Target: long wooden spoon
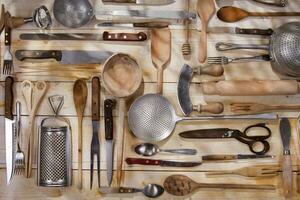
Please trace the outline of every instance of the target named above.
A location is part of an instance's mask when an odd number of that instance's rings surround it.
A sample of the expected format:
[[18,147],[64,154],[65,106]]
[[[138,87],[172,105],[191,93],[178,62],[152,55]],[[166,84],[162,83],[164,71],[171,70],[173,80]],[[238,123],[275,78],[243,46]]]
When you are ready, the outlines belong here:
[[166,65],[169,61],[171,56],[171,33],[169,28],[165,28],[161,29],[152,29],[151,34],[151,53],[152,61],[154,65],[157,69],[157,92],[162,95],[163,89],[163,71],[166,67]]
[[82,189],[82,126],[83,116],[86,104],[87,96],[87,85],[85,80],[81,79],[80,79],[76,81],[73,88],[73,98],[77,114],[78,120],[78,188],[81,189]]
[[167,177],[164,182],[164,189],[170,194],[177,196],[184,196],[189,194],[199,188],[213,188],[234,189],[260,189],[269,190],[273,190],[276,188],[272,185],[261,185],[241,184],[224,184],[204,183],[198,183],[194,181],[188,177],[183,175],[172,175],[168,177]]
[[300,12],[249,12],[245,10],[235,7],[230,6],[227,6],[220,8],[217,13],[218,18],[223,21],[226,22],[233,23],[231,22],[236,22],[248,17],[262,17],[281,16],[300,16]]
[[207,57],[207,32],[208,24],[210,20],[215,13],[216,10],[215,5],[215,1],[213,0],[198,0],[197,7],[197,11],[199,16],[201,20],[201,25],[202,27],[200,35],[200,39],[199,58],[199,62],[201,63],[205,62],[205,61]]

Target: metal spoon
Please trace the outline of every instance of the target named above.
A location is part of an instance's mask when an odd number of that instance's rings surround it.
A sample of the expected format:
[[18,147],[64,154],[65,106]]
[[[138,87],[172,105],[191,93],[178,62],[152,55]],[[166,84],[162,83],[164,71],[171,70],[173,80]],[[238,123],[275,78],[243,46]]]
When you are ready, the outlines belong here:
[[145,156],[152,156],[160,152],[176,153],[181,154],[189,155],[193,155],[197,154],[197,150],[193,149],[158,149],[160,148],[156,145],[151,143],[143,143],[138,145],[134,148],[136,153]]
[[151,198],[155,198],[161,196],[164,192],[164,188],[161,186],[157,184],[148,184],[143,188],[141,189],[137,188],[113,187],[101,187],[99,190],[100,193],[105,194],[123,193],[137,193],[141,192],[146,196]]

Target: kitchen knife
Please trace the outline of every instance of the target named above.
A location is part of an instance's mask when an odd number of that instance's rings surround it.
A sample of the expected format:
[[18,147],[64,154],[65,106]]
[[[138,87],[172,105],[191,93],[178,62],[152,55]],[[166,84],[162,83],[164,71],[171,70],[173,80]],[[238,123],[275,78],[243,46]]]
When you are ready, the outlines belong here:
[[113,172],[113,155],[114,153],[113,148],[114,144],[113,139],[113,120],[112,109],[115,107],[116,101],[111,99],[106,99],[104,102],[105,128],[105,132],[106,148],[106,152],[107,172],[107,177],[108,185],[110,186],[112,182]]
[[20,39],[25,40],[65,40],[92,41],[143,41],[147,40],[147,34],[143,32],[135,33],[111,33],[106,31],[102,33],[104,34],[99,34],[79,33],[69,33],[71,34],[65,33],[24,33],[20,35]]
[[273,158],[276,156],[270,155],[262,155],[246,154],[228,155],[224,154],[220,154],[218,155],[210,155],[202,156],[202,160],[205,161],[228,161],[233,160],[246,159],[250,159],[267,158]]
[[120,19],[128,17],[145,18],[150,19],[148,18],[155,19],[159,19],[163,20],[164,19],[175,20],[179,20],[179,21],[187,19],[192,20],[196,19],[197,15],[197,14],[193,12],[181,11],[158,10],[102,10],[96,12],[96,18],[102,20],[102,19],[114,21]]
[[179,134],[180,137],[187,138],[207,139],[223,138],[225,137],[225,135],[229,135],[227,136],[230,137],[230,133],[234,131],[232,129],[224,128],[215,128],[213,129],[202,129],[198,130],[184,131]]
[[141,165],[156,165],[160,166],[177,167],[193,167],[198,166],[202,164],[201,162],[182,162],[174,161],[156,160],[152,159],[134,158],[127,158],[126,161],[127,164],[130,165],[136,164]]
[[95,25],[96,28],[107,27],[125,28],[165,28],[172,24],[169,22],[162,21],[160,22],[140,22],[136,23],[120,22],[102,22]]
[[99,64],[103,62],[114,53],[106,51],[79,51],[57,50],[17,50],[15,53],[16,58],[21,61],[23,61],[27,59],[54,59],[62,64]]
[[292,165],[290,151],[290,146],[291,130],[290,123],[288,119],[286,118],[282,118],[279,125],[281,138],[283,147],[282,169],[282,176],[284,195],[285,197],[289,197],[291,195],[293,187],[293,180]]
[[175,0],[102,0],[103,3],[112,3],[129,4],[146,5],[157,6],[162,5],[166,5],[171,4],[175,2]]
[[260,35],[269,36],[273,34],[273,30],[271,29],[254,29],[248,28],[230,27],[209,27],[208,30],[209,33],[217,33],[223,34],[221,33],[239,34],[257,35]]
[[6,157],[6,179],[7,185],[9,185],[13,175],[14,161],[14,140],[15,136],[14,119],[12,112],[13,102],[13,85],[14,81],[12,77],[8,76],[5,80],[5,137]]

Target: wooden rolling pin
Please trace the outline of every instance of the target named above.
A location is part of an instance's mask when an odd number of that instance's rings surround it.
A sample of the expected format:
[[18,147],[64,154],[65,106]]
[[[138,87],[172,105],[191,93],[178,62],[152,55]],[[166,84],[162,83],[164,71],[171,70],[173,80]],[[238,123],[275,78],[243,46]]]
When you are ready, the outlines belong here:
[[202,87],[203,94],[211,95],[230,96],[245,96],[250,95],[248,96],[257,95],[296,95],[299,91],[299,83],[295,80],[275,80],[273,81],[226,81],[210,82],[201,84],[201,89]]

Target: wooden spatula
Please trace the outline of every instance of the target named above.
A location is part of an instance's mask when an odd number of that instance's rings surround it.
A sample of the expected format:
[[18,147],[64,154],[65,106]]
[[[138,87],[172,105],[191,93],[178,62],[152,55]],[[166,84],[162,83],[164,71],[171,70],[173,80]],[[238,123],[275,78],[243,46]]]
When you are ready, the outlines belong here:
[[161,29],[152,29],[151,34],[151,53],[152,61],[154,65],[157,69],[157,92],[162,95],[163,87],[163,71],[166,67],[166,65],[169,61],[171,56],[171,33],[169,28],[165,28]]
[[81,189],[82,189],[82,126],[83,116],[86,104],[87,96],[87,86],[86,81],[82,79],[78,79],[75,83],[73,89],[73,98],[77,114],[78,120],[78,188]]
[[201,63],[205,62],[205,61],[207,57],[207,32],[208,24],[213,15],[215,14],[216,10],[215,5],[215,1],[213,0],[198,0],[197,6],[197,10],[199,17],[200,15],[201,23],[200,43],[199,54],[199,62]]
[[232,103],[230,106],[231,111],[235,113],[259,113],[264,112],[281,111],[291,111],[300,110],[300,104],[290,105],[275,105],[252,103]]

